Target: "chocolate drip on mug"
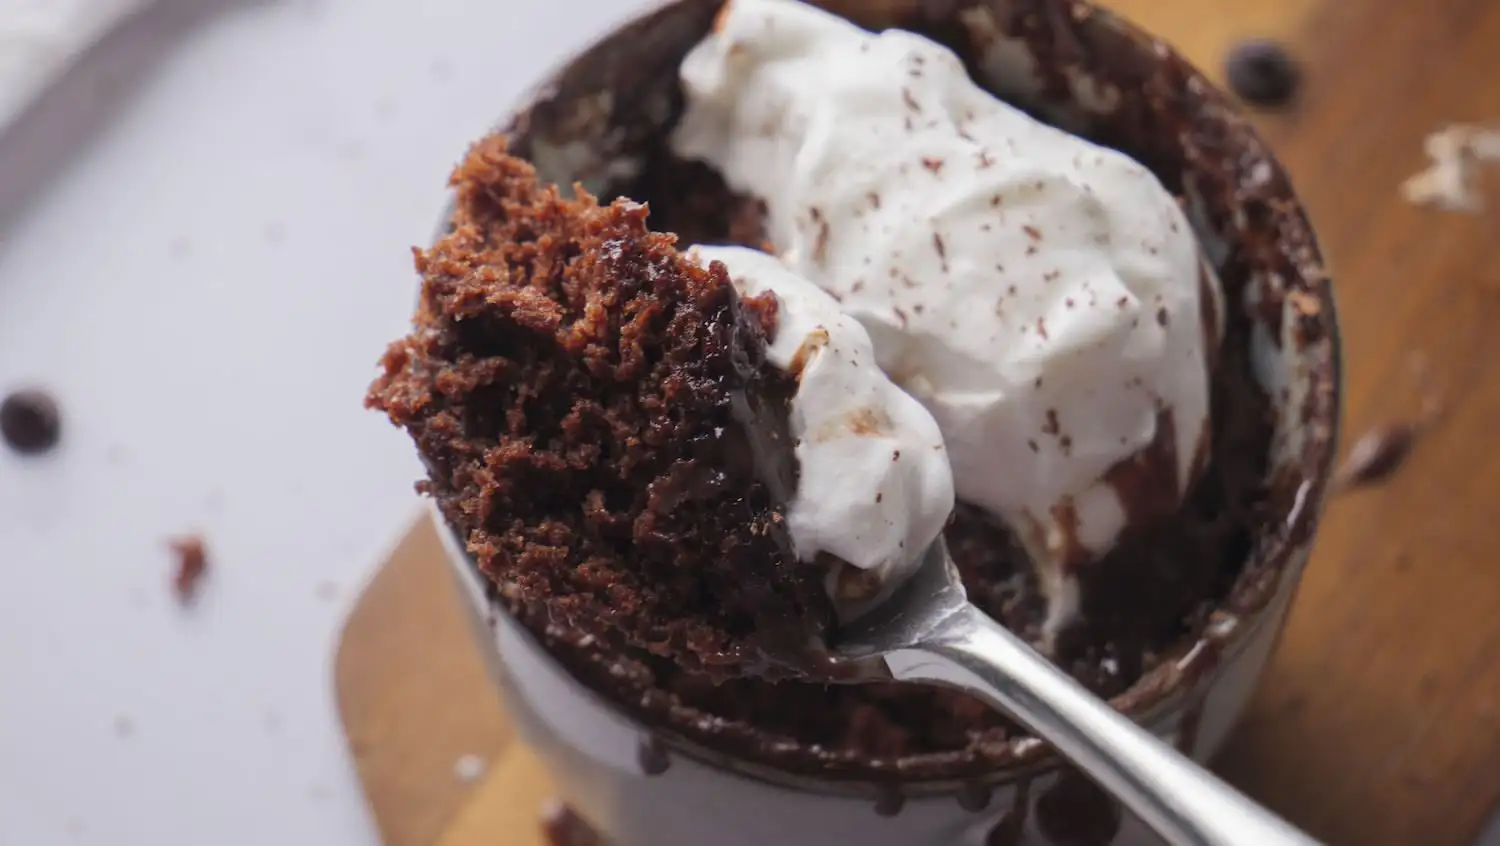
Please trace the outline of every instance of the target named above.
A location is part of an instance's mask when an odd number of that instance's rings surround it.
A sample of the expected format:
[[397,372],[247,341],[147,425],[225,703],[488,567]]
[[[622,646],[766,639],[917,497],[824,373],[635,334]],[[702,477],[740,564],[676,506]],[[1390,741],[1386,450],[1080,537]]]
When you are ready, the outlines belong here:
[[900,813],[905,804],[905,796],[901,793],[899,788],[893,785],[889,785],[881,788],[881,794],[877,799],[875,805],[875,812],[882,817],[893,817]]
[[1053,846],[1106,846],[1114,840],[1121,824],[1122,812],[1116,800],[1075,769],[1065,768],[1056,783],[1041,795],[1037,802],[1037,822],[1043,834]]
[[1185,707],[1179,724],[1175,747],[1185,756],[1192,757],[1197,749],[1200,725],[1205,709],[1205,703],[1204,698],[1200,697]]
[[637,749],[637,758],[643,773],[648,776],[656,776],[665,773],[671,765],[671,761],[664,744],[659,738],[653,735],[642,739]]
[[1030,777],[1023,777],[1017,784],[1012,807],[1005,812],[986,836],[985,846],[1022,846],[1029,809]]

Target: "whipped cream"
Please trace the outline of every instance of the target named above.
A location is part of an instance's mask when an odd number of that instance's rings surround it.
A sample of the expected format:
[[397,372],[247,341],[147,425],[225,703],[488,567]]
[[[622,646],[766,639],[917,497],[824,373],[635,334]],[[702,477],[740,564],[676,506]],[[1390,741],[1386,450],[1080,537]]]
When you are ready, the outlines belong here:
[[680,67],[687,108],[671,142],[677,154],[715,166],[733,189],[760,197],[767,205],[769,238],[788,268],[826,290],[870,334],[880,367],[925,405],[942,428],[959,496],[1004,520],[1027,548],[1050,601],[1049,634],[1076,615],[1078,569],[1109,550],[1128,523],[1174,512],[1207,456],[1210,362],[1222,330],[1218,289],[1182,209],[1149,170],[1126,156],[1042,124],[977,87],[950,49],[901,30],[874,35],[834,15],[794,0],[733,0]]
[[939,427],[922,405],[891,382],[877,364],[871,340],[859,322],[844,314],[832,297],[770,255],[741,247],[699,247],[686,253],[702,263],[723,262],[736,289],[746,298],[772,294],[777,302],[778,328],[766,351],[770,364],[794,376],[799,384],[790,404],[789,426],[800,468],[796,493],[788,507],[787,524],[799,559],[810,563],[826,553],[864,572],[851,580],[841,567],[830,568],[828,590],[847,612],[890,591],[919,564],[921,552],[939,536],[955,503],[953,478]]

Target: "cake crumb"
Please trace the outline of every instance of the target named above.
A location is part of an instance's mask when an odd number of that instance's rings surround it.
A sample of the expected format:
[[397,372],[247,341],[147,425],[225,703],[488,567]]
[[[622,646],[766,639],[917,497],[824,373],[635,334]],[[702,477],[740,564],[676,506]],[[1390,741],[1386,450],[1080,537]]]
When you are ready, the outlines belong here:
[[1424,152],[1431,161],[1427,168],[1404,181],[1400,189],[1403,197],[1410,203],[1435,207],[1441,210],[1478,214],[1484,210],[1484,201],[1478,186],[1477,165],[1484,163],[1500,163],[1500,128],[1465,124],[1452,124],[1428,135],[1424,141]]
[[177,566],[173,581],[174,590],[179,603],[185,606],[191,604],[197,596],[201,582],[208,569],[208,562],[205,544],[201,536],[195,535],[188,535],[172,539],[169,544],[177,558]]
[[470,753],[459,757],[454,764],[454,774],[462,783],[471,784],[479,780],[488,768],[484,759],[477,755]]

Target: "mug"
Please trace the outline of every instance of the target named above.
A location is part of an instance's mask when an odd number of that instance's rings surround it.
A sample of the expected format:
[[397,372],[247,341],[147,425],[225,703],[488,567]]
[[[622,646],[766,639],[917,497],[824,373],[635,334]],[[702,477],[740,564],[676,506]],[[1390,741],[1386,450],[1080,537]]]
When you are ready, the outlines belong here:
[[[1266,478],[1267,508],[1240,576],[1198,639],[1185,643],[1111,703],[1200,762],[1214,754],[1238,719],[1278,639],[1309,552],[1329,486],[1340,413],[1340,346],[1331,286],[1313,232],[1282,168],[1231,102],[1168,46],[1107,11],[1076,0],[820,0],[818,4],[873,30],[898,27],[928,34],[958,52],[980,85],[1052,124],[1122,150],[1146,164],[1183,199],[1198,236],[1223,281],[1229,310],[1247,322],[1250,365],[1276,416]],[[1141,823],[1033,738],[1012,740],[1004,765],[975,777],[872,780],[788,769],[686,732],[600,690],[598,674],[621,671],[603,659],[579,661],[577,637],[511,614],[434,507],[452,569],[470,600],[476,635],[519,734],[539,755],[569,807],[610,846],[981,846],[1142,844],[1159,842]],[[601,196],[642,171],[647,144],[664,133],[681,109],[675,74],[683,55],[708,32],[722,0],[675,0],[620,26],[547,77],[505,123],[511,151],[532,161],[543,179],[563,185],[578,181]]]

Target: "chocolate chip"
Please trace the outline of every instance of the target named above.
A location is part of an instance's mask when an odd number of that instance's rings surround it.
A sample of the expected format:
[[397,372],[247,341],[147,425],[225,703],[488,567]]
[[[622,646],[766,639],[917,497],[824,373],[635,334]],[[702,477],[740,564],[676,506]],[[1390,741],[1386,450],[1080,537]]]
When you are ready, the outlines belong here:
[[1263,39],[1245,40],[1232,47],[1226,59],[1225,74],[1230,87],[1240,99],[1251,105],[1269,107],[1285,105],[1294,98],[1301,80],[1301,68],[1283,46],[1276,42]]
[[60,412],[56,402],[50,395],[40,390],[28,389],[13,393],[0,402],[0,434],[11,448],[19,453],[28,455],[42,453],[54,447],[59,440],[61,428]]

